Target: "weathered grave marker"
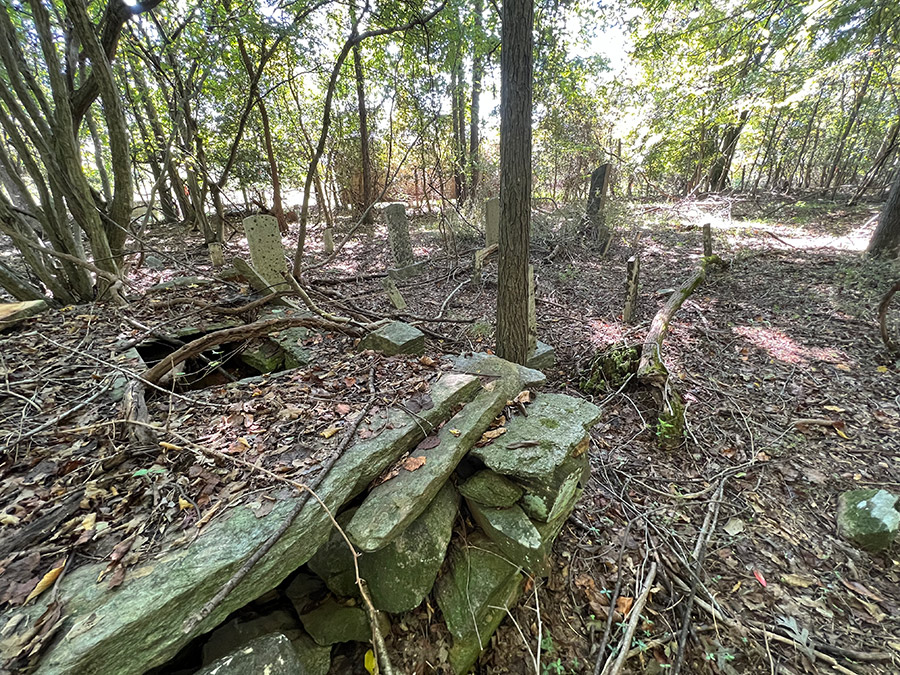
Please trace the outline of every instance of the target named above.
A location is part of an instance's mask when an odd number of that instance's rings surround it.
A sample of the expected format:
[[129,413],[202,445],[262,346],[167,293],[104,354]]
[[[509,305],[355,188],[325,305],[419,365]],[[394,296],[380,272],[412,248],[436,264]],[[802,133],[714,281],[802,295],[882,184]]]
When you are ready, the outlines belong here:
[[383,286],[393,306],[398,310],[402,310],[406,308],[407,304],[395,281],[391,277],[386,277],[383,281]]
[[290,287],[284,279],[284,275],[287,271],[285,254],[277,219],[270,215],[261,214],[247,217],[243,221],[243,225],[251,255],[252,266],[268,284],[272,290],[286,290]]
[[707,222],[703,224],[703,241],[704,257],[710,257],[713,255],[712,244],[711,228],[711,224]]
[[637,255],[633,255],[628,259],[626,267],[626,299],[623,314],[623,322],[630,323],[633,319],[638,298],[640,261]]
[[410,240],[409,227],[405,205],[397,203],[386,206],[384,212],[387,225],[389,242],[393,258],[397,268],[408,267],[415,262]]

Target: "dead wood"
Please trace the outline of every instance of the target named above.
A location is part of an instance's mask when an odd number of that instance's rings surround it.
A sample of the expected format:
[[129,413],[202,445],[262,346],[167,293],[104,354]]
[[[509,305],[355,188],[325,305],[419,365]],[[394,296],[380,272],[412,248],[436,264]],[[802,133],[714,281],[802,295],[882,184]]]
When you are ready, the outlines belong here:
[[888,291],[882,299],[878,307],[878,317],[880,332],[882,339],[889,351],[896,353],[900,351],[900,345],[891,336],[887,322],[888,309],[892,299],[900,290],[900,281],[897,281]]
[[263,297],[238,307],[227,307],[207,302],[197,298],[178,298],[161,302],[153,306],[168,307],[182,305],[193,305],[205,310],[232,316],[245,314],[269,303],[279,298],[294,295],[294,292],[285,290],[271,293]]
[[135,443],[146,446],[155,446],[157,442],[154,432],[149,428],[149,414],[145,399],[145,389],[144,384],[140,379],[130,378],[125,388],[122,403],[122,415],[126,422],[128,436]]
[[661,358],[662,344],[668,332],[671,321],[677,311],[687,299],[705,280],[707,266],[713,257],[704,257],[698,269],[668,300],[655,316],[644,342],[637,372],[637,377],[639,381],[661,390],[665,387],[668,377],[668,372]]
[[354,337],[361,337],[364,332],[360,327],[334,322],[320,317],[296,317],[294,318],[281,318],[264,320],[242,326],[215,331],[186,344],[143,373],[141,379],[151,384],[155,385],[179,364],[219,344],[249,340],[274,332],[294,327],[304,327],[343,332]]
[[26,525],[19,530],[4,536],[0,542],[0,559],[5,558],[8,554],[18,551],[25,551],[35,544],[45,542],[50,535],[60,523],[70,518],[78,509],[84,494],[82,490],[75,490],[64,501]]

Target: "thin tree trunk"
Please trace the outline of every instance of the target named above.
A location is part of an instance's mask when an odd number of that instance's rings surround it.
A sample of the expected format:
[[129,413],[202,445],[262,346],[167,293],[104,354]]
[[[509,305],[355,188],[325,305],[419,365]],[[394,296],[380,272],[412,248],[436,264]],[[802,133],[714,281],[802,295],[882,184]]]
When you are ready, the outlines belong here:
[[472,52],[472,88],[470,114],[469,149],[469,195],[472,200],[476,199],[481,177],[481,171],[479,159],[480,131],[480,97],[482,85],[483,69],[483,57],[479,54],[478,43],[482,36],[483,22],[483,0],[474,0],[473,13],[475,20],[475,36]]
[[900,252],[900,169],[895,175],[893,184],[887,201],[884,206],[877,226],[869,243],[867,253],[874,257],[896,258]]
[[836,150],[830,166],[829,171],[822,187],[823,191],[827,191],[830,187],[842,158],[847,139],[853,127],[855,126],[859,112],[865,97],[874,67],[874,60],[872,60],[866,73],[865,79],[855,97],[854,104],[847,121],[841,134],[838,141],[838,146]]
[[369,137],[366,102],[365,97],[365,87],[360,48],[358,44],[353,46],[353,53],[360,136],[362,183],[362,198],[358,207],[363,216],[363,222],[367,225],[371,225],[374,221],[373,210],[368,208],[372,201],[373,188],[372,187],[371,162],[369,148]]
[[104,198],[107,203],[111,202],[112,196],[112,191],[103,156],[102,144],[94,117],[91,108],[85,113],[85,117],[93,145],[95,162],[101,181]]
[[498,356],[521,365],[527,361],[529,344],[528,323],[530,220],[532,177],[532,102],[533,80],[532,34],[534,7],[532,0],[504,0],[502,8],[501,93],[500,204],[500,226],[496,339]]

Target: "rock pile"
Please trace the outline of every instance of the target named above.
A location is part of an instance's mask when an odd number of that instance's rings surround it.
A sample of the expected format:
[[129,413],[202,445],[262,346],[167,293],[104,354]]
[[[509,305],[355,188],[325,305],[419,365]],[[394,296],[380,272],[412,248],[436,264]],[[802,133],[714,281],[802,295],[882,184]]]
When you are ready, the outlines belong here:
[[[467,673],[522,590],[526,575],[543,575],[551,547],[588,479],[588,430],[599,417],[599,409],[580,399],[552,394],[523,394],[545,381],[542,373],[481,354],[457,359],[454,371],[445,373],[430,386],[428,405],[413,414],[400,408],[384,411],[384,419],[372,420],[372,433],[354,442],[334,465],[317,492],[360,554],[357,566],[388,634],[390,617],[414,609],[429,595],[434,598],[454,641],[448,657],[454,673]],[[69,576],[60,593],[68,615],[57,639],[38,664],[37,673],[88,672],[140,673],[166,662],[195,636],[215,629],[206,641],[204,665],[217,664],[211,672],[228,673],[263,658],[284,666],[284,641],[270,636],[280,634],[292,642],[303,672],[325,673],[333,643],[370,640],[368,617],[357,600],[356,573],[350,551],[321,507],[311,500],[273,548],[192,635],[183,635],[181,625],[213,596],[236,568],[281,524],[294,498],[280,502],[266,519],[257,519],[247,507],[237,507],[230,517],[212,525],[190,548],[175,550],[133,571],[128,582],[112,594],[95,585],[97,565],[78,569]],[[283,588],[295,611],[271,614],[265,622],[218,625],[232,612],[278,587]],[[29,619],[33,621],[45,608],[40,602]],[[237,651],[230,660],[221,646]],[[247,644],[268,634],[267,641]]]

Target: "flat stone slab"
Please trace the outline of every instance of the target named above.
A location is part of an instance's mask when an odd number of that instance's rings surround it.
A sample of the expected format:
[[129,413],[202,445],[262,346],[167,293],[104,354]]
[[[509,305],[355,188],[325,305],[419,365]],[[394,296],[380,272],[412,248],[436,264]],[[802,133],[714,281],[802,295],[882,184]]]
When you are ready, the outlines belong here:
[[539,340],[536,343],[536,349],[528,358],[526,363],[527,367],[538,370],[544,370],[551,367],[555,364],[555,349],[549,345]]
[[[332,598],[329,598],[316,609],[300,616],[303,626],[317,644],[323,646],[352,641],[367,642],[371,637],[371,630],[366,612],[362,607],[342,605]],[[389,625],[379,626],[385,633],[389,629]]]
[[48,309],[48,303],[44,300],[32,300],[19,302],[0,304],[0,329],[9,327],[41,313]]
[[885,550],[891,546],[900,528],[900,513],[895,507],[898,497],[882,489],[864,489],[845,492],[839,496],[837,521],[839,532],[859,546],[871,551]]
[[443,615],[446,624],[454,639],[451,655],[451,665],[455,673],[466,673],[488,642],[491,636],[506,615],[506,609],[512,607],[521,592],[523,577],[517,566],[506,560],[502,552],[484,534],[476,532],[468,538],[467,543],[453,547],[444,572],[435,585],[435,597]]
[[187,277],[176,277],[168,281],[156,284],[148,288],[148,292],[173,289],[176,288],[183,288],[198,287],[214,283],[214,280],[195,276],[189,276]]
[[268,340],[260,340],[254,342],[243,351],[240,356],[241,361],[261,373],[270,373],[280,368],[284,361],[284,353],[276,343]]
[[469,352],[451,357],[455,370],[469,374],[494,377],[501,377],[504,373],[507,365],[513,365],[517,370],[522,381],[523,387],[533,387],[546,383],[546,376],[540,371],[505,361],[496,356],[482,352]]
[[427,262],[425,261],[420,261],[401,267],[396,267],[387,269],[388,278],[396,282],[399,281],[404,281],[424,273]]
[[515,365],[499,360],[505,367],[505,376],[483,384],[478,395],[443,426],[437,434],[412,452],[410,456],[423,459],[414,471],[400,469],[399,474],[374,488],[366,498],[347,527],[347,533],[356,546],[364,551],[375,551],[387,544],[422,513],[449,477],[459,462],[479,439],[488,425],[502,410],[508,400],[518,394],[523,385]]
[[576,492],[586,487],[590,477],[590,466],[587,453],[589,438],[587,434],[570,456],[553,473],[539,479],[519,480],[518,484],[524,489],[524,494],[520,501],[520,504],[530,518],[545,522],[554,519],[567,510],[571,510]]
[[530,570],[540,562],[542,539],[538,530],[521,508],[516,505],[506,508],[487,507],[472,501],[467,501],[470,512],[481,529],[500,549],[510,561],[523,568]]
[[[216,610],[190,634],[182,634],[182,623],[213,596],[248,557],[282,524],[297,497],[280,501],[270,514],[261,520],[246,506],[237,507],[230,517],[211,523],[189,547],[172,550],[129,570],[123,585],[114,591],[95,581],[107,562],[84,566],[65,575],[58,595],[65,608],[65,619],[58,634],[67,638],[54,641],[38,663],[36,673],[101,673],[112,675],[138,675],[166,661],[194,637],[212,629],[234,611],[274,587],[306,561],[329,538],[333,524],[320,506],[311,499],[282,537]],[[420,411],[414,420],[404,411],[391,409],[384,419],[375,415],[370,426],[375,436],[352,443],[322,482],[317,493],[333,513],[365,488],[372,480],[424,437],[425,433],[449,417],[453,408],[470,399],[481,385],[476,377],[448,372],[431,384],[432,408]],[[23,613],[27,617],[9,637],[20,637],[46,609],[50,594],[43,594],[33,605],[4,612],[0,617],[0,625],[6,626],[13,616]]]
[[[265,277],[252,265],[246,261],[240,258],[233,258],[232,264],[238,274],[246,280],[254,290],[265,295],[269,294],[276,291],[288,289],[289,285],[285,281],[272,283]],[[275,299],[270,303],[276,305],[300,309],[300,305],[289,298],[283,297]]]
[[528,416],[517,416],[507,424],[508,431],[488,445],[472,449],[472,454],[482,460],[487,467],[499,473],[525,480],[538,480],[553,475],[562,464],[576,449],[579,443],[583,441],[586,431],[599,420],[600,409],[584,400],[560,394],[540,394],[528,408]]
[[294,647],[288,638],[280,634],[273,634],[258,638],[215,662],[198,671],[195,675],[245,675],[249,673],[264,673],[268,675],[295,675],[301,671],[301,665]]
[[423,354],[425,345],[424,335],[420,330],[404,322],[394,321],[383,326],[364,337],[359,344],[360,349],[370,349],[381,352],[388,356],[392,356],[400,354]]
[[[284,353],[284,366],[288,369],[297,368],[309,364],[311,357],[310,351],[301,345],[310,335],[310,329],[299,326],[282,330],[268,335],[268,339],[278,345]],[[260,313],[259,319],[280,318],[290,318],[312,316],[310,312],[304,309],[300,310],[288,307],[284,308],[278,307]]]
[[459,491],[466,499],[476,502],[484,506],[501,508],[513,506],[523,495],[524,491],[520,486],[503,476],[491,470],[483,470],[476,473],[460,484]]

